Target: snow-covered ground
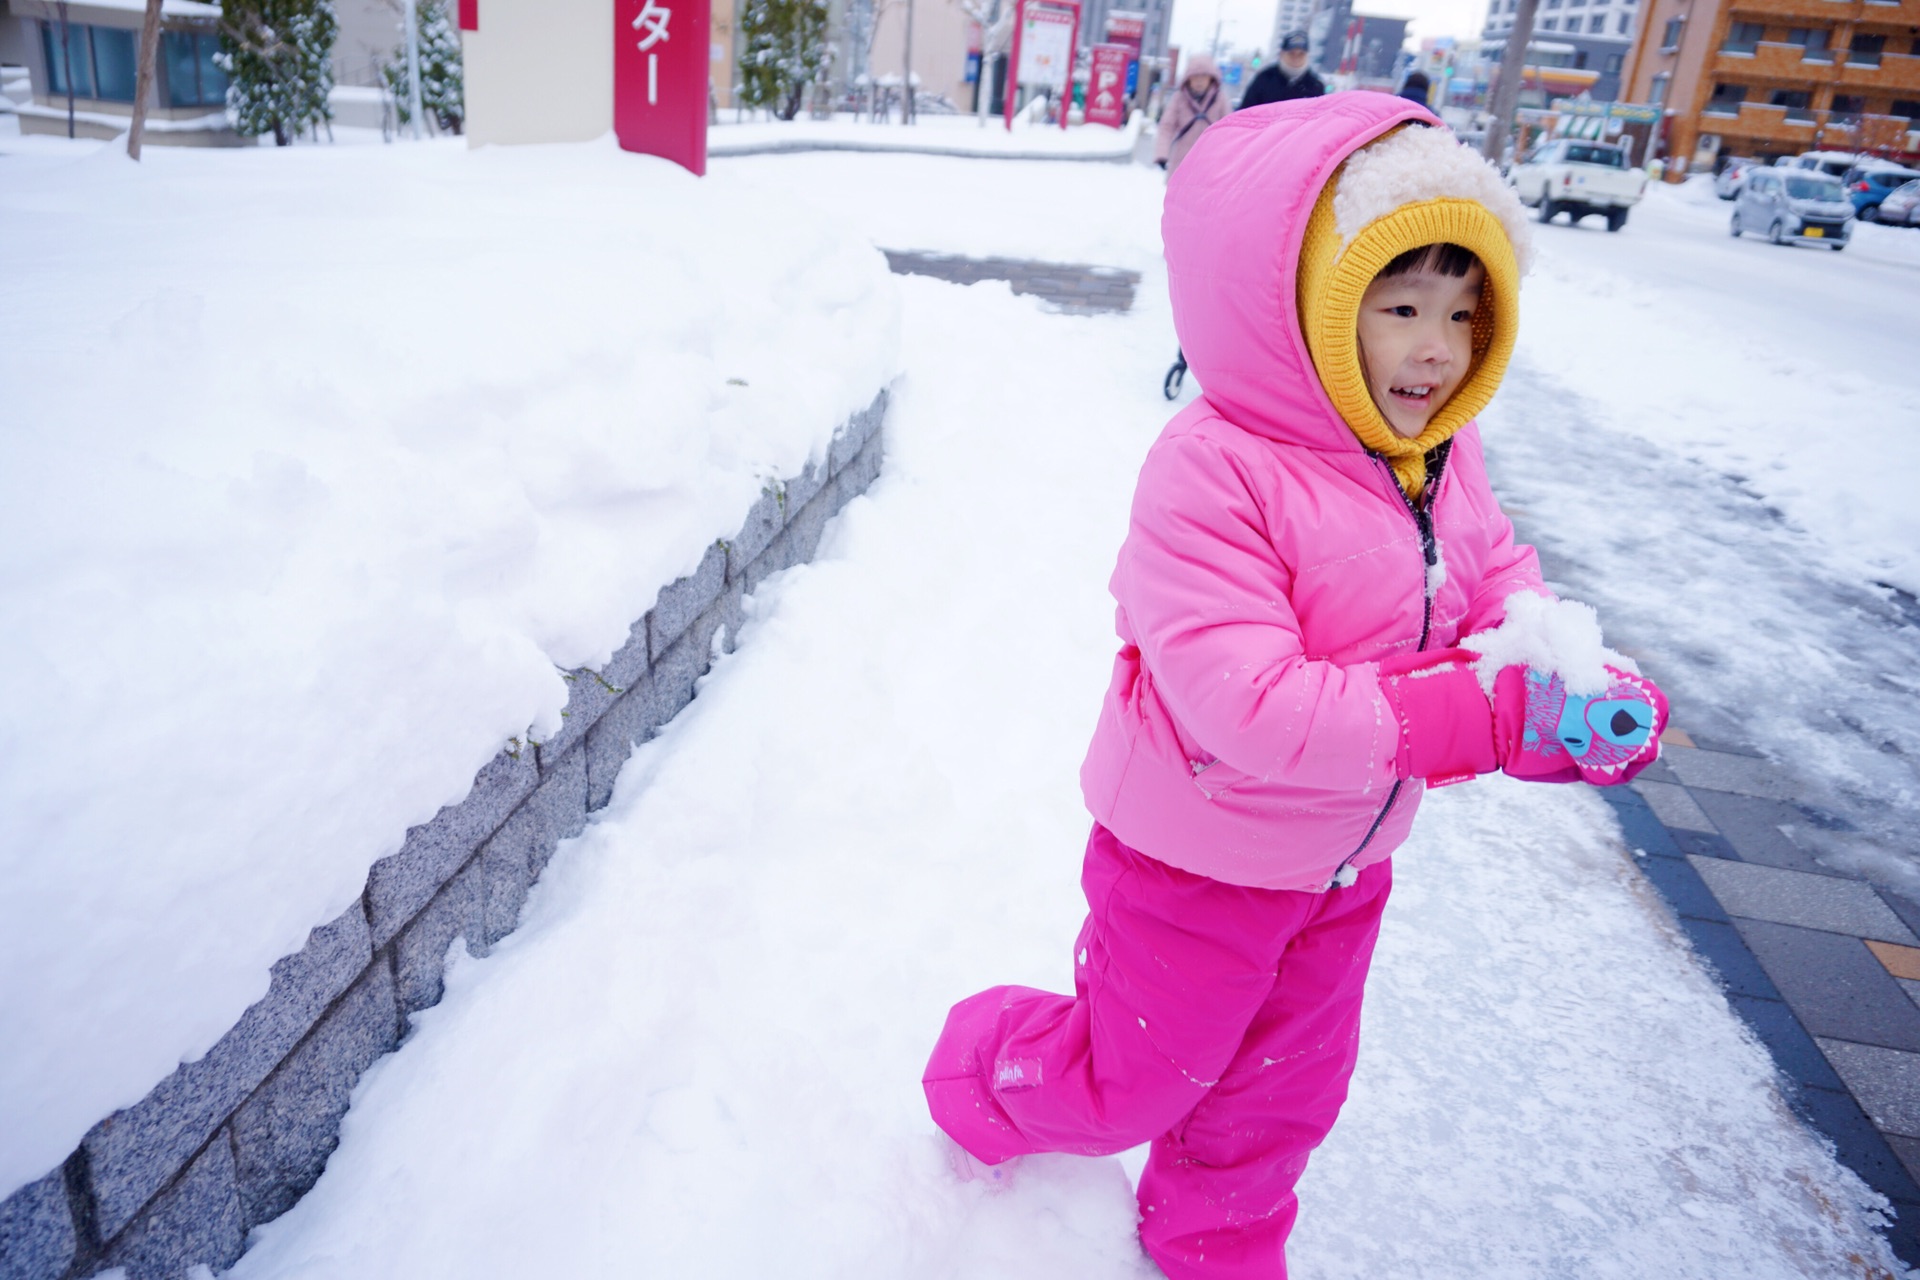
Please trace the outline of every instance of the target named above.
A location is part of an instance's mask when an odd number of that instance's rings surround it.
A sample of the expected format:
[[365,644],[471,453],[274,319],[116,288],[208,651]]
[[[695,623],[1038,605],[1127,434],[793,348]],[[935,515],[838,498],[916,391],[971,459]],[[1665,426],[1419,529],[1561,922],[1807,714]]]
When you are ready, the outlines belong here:
[[462,144],[212,152],[152,147],[137,167],[115,145],[9,137],[0,164],[0,386],[6,389],[0,467],[0,702],[11,748],[0,769],[0,1197],[59,1164],[90,1126],[208,1048],[267,987],[269,965],[347,907],[408,829],[464,795],[477,770],[512,740],[555,731],[568,689],[558,669],[603,664],[664,586],[738,525],[767,478],[794,474],[896,371],[897,291],[870,244],[801,209],[766,218],[782,196],[743,173],[699,182],[675,167],[602,145],[469,151]]
[[1000,116],[989,117],[984,124],[973,114],[921,114],[910,128],[893,121],[874,121],[844,114],[819,120],[802,117],[786,122],[764,117],[723,111],[709,134],[710,151],[716,156],[777,146],[811,145],[853,150],[934,152],[957,155],[1055,154],[1065,157],[1110,159],[1130,155],[1140,130],[1151,125],[1138,113],[1123,130],[1102,126],[1073,125],[1066,129],[1018,118],[1010,131]]
[[[1002,1193],[952,1179],[917,1088],[924,1056],[950,1002],[992,982],[1069,985],[1085,819],[1075,775],[1113,650],[1108,576],[1138,459],[1167,416],[1157,385],[1173,347],[1155,249],[1156,174],[1143,170],[818,155],[723,162],[714,173],[772,181],[893,247],[1027,254],[1142,268],[1141,303],[1128,317],[1060,317],[997,286],[902,280],[905,373],[889,426],[888,471],[829,534],[818,559],[765,585],[737,653],[718,664],[692,707],[623,774],[611,806],[552,862],[519,930],[483,962],[458,957],[443,1004],[417,1017],[411,1043],[365,1078],[326,1176],[302,1204],[258,1233],[237,1277],[600,1275],[999,1277],[1144,1277],[1128,1185],[1139,1158],[1030,1160]],[[1373,980],[1353,1101],[1307,1174],[1291,1260],[1297,1277],[1839,1277],[1896,1266],[1870,1230],[1869,1194],[1784,1109],[1766,1059],[1679,942],[1591,792],[1490,781],[1437,794],[1403,853]],[[1542,486],[1531,518],[1552,521],[1580,489]],[[1077,243],[1058,212],[1062,195],[1090,224]],[[1512,419],[1490,435],[1501,454],[1523,427]],[[1546,439],[1562,419],[1524,424]]]
[[1598,604],[1620,642],[1636,650],[1673,690],[1681,724],[1773,755],[1802,783],[1803,798],[1854,827],[1840,831],[1824,816],[1791,832],[1814,855],[1920,897],[1920,689],[1911,666],[1920,631],[1920,432],[1920,390],[1907,374],[1920,340],[1920,230],[1861,225],[1846,252],[1776,246],[1727,234],[1729,206],[1701,180],[1655,189],[1618,236],[1597,222],[1536,228],[1541,260],[1523,295],[1525,316],[1514,370],[1485,419],[1493,477],[1525,531],[1551,552],[1569,592]]

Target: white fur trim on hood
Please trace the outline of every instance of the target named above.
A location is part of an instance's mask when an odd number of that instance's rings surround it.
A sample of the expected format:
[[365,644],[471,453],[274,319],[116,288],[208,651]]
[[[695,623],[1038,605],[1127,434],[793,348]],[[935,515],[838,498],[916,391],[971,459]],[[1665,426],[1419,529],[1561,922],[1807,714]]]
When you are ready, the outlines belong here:
[[1343,252],[1369,223],[1405,205],[1448,196],[1478,202],[1502,223],[1513,248],[1520,272],[1525,275],[1531,264],[1531,234],[1525,208],[1494,166],[1459,142],[1451,130],[1411,124],[1353,153],[1340,170],[1332,203],[1336,228],[1343,240]]

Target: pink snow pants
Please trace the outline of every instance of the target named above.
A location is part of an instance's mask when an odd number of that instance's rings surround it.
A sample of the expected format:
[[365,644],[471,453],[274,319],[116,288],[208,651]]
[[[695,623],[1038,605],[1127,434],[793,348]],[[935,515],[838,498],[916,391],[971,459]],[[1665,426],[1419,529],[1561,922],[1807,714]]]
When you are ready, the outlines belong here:
[[1284,1246],[1297,1212],[1294,1184],[1337,1118],[1356,1059],[1364,982],[1392,878],[1389,861],[1365,869],[1354,885],[1319,894],[1240,887],[1184,872],[1137,853],[1095,824],[1081,878],[1090,911],[1075,948],[1076,994],[1071,998],[1022,987],[999,987],[971,997],[952,1008],[923,1080],[933,1118],[964,1149],[990,1165],[1034,1151],[1110,1155],[1152,1140],[1152,1151],[1138,1188],[1143,1246],[1172,1280],[1285,1280]]

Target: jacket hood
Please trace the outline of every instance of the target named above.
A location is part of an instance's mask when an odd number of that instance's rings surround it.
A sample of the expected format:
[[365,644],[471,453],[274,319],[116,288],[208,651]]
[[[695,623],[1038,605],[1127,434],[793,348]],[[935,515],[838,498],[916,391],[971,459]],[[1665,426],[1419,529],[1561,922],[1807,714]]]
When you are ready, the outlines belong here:
[[[1323,450],[1357,452],[1368,446],[1390,455],[1419,448],[1406,464],[1418,472],[1418,454],[1452,433],[1491,398],[1517,329],[1517,267],[1502,213],[1481,208],[1473,199],[1414,199],[1358,228],[1333,227],[1334,203],[1326,189],[1351,154],[1404,125],[1440,126],[1430,111],[1405,99],[1374,92],[1348,92],[1240,110],[1207,130],[1169,185],[1162,226],[1174,321],[1183,352],[1210,404],[1237,426],[1277,440]],[[1417,224],[1453,230],[1464,222],[1476,224],[1469,245],[1488,262],[1490,306],[1486,325],[1476,325],[1476,371],[1417,442],[1375,437],[1385,426],[1361,386],[1355,403],[1352,328],[1359,300],[1349,275],[1391,240],[1405,240]],[[1307,269],[1321,366],[1328,365],[1327,317],[1348,328],[1338,356],[1353,367],[1318,367],[1302,322],[1302,251],[1312,225],[1316,248]],[[1357,239],[1364,251],[1336,272],[1328,261]],[[1337,302],[1329,311],[1322,296],[1331,283]],[[1401,475],[1412,493],[1421,482]]]
[[1196,74],[1209,76],[1218,84],[1221,79],[1217,64],[1213,58],[1205,54],[1196,54],[1188,59],[1181,78],[1182,86]]

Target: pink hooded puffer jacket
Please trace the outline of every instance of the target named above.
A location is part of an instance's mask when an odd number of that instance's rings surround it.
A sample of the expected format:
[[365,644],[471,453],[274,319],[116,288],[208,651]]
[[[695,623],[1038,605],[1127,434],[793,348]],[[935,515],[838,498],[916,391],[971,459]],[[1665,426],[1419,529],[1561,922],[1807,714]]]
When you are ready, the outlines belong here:
[[[1260,888],[1321,891],[1343,865],[1361,868],[1386,858],[1408,835],[1423,784],[1396,778],[1397,727],[1374,665],[1391,654],[1453,645],[1459,637],[1497,624],[1513,591],[1543,591],[1533,549],[1518,545],[1488,486],[1477,425],[1458,432],[1418,514],[1383,461],[1366,452],[1333,408],[1318,379],[1297,317],[1295,267],[1306,223],[1318,195],[1345,157],[1401,122],[1434,120],[1421,106],[1383,94],[1357,92],[1241,110],[1210,128],[1169,187],[1162,225],[1177,336],[1204,395],[1173,419],[1149,453],[1138,482],[1129,529],[1111,583],[1122,645],[1081,780],[1091,814],[1125,844],[1167,864],[1218,880]],[[1438,564],[1426,562],[1421,520],[1432,520]]]

